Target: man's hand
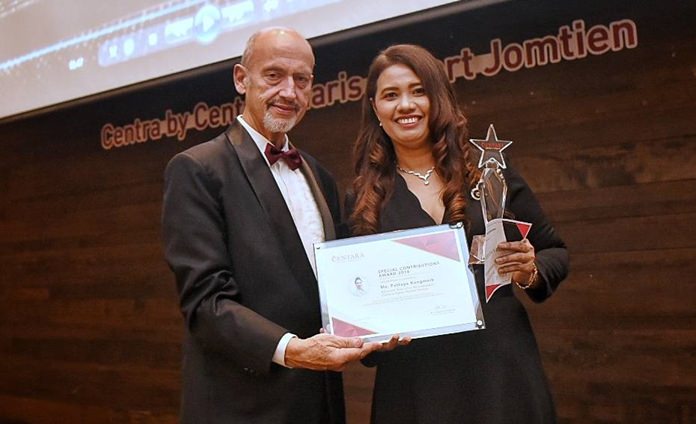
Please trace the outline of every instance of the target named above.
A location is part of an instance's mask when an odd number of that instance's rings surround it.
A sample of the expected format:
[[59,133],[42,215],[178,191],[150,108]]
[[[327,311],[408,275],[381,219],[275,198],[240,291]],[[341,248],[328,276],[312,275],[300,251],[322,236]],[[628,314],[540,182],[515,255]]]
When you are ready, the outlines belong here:
[[403,346],[410,344],[411,338],[407,336],[402,338],[397,334],[391,337],[389,341],[381,343],[378,351],[384,352],[394,350],[396,347]]
[[285,353],[285,365],[294,368],[303,368],[313,370],[321,370],[342,371],[348,363],[362,359],[369,354],[382,348],[382,344],[377,342],[370,342],[366,343],[358,337],[352,338],[345,338],[327,334],[318,334],[307,339],[293,338],[287,345]]

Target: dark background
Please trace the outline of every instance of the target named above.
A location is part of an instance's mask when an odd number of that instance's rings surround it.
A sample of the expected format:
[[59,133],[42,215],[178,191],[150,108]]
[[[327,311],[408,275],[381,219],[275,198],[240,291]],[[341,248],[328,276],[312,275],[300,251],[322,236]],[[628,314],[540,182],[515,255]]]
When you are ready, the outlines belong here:
[[[559,27],[583,18],[587,27],[630,18],[639,27],[637,48],[485,77],[455,82],[456,90],[469,120],[472,137],[483,138],[488,125],[493,122],[500,138],[516,141],[506,152],[508,160],[524,175],[571,251],[571,275],[552,299],[529,308],[562,423],[696,423],[696,138],[696,5],[691,1],[576,1],[513,1],[412,24],[378,26],[315,42],[317,83],[335,79],[338,72],[364,76],[374,54],[390,44],[408,42],[423,45],[440,58],[457,55],[464,46],[479,54],[488,52],[490,39],[501,38],[503,45],[557,33]],[[104,151],[99,142],[103,124],[125,125],[137,119],[163,118],[165,110],[191,111],[196,103],[221,104],[235,99],[230,62],[183,76],[22,119],[4,120],[0,128],[0,423],[176,423],[180,384],[180,343],[182,331],[173,278],[165,264],[160,243],[160,215],[163,168],[173,154],[218,134],[223,128],[189,132],[185,142],[168,138]],[[360,102],[349,102],[311,111],[290,138],[332,170],[344,190],[351,178],[350,156],[360,112]],[[356,364],[346,372],[346,391],[350,423],[367,423],[373,371]]]

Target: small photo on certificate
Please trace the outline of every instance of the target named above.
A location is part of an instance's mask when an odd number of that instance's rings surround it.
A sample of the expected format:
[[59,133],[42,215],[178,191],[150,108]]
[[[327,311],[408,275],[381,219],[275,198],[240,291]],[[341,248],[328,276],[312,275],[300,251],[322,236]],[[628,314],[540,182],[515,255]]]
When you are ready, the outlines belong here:
[[469,251],[463,226],[442,225],[338,240],[314,244],[324,330],[332,334],[347,337],[358,336],[371,341],[385,341],[395,334],[417,338],[482,329],[485,325],[474,277],[469,267]]

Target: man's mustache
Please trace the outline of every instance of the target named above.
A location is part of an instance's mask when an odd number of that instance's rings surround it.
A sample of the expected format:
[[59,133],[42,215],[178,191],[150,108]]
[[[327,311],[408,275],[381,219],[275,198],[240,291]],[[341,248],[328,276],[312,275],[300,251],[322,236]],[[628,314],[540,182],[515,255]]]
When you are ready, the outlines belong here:
[[289,102],[291,103],[280,101],[272,101],[267,105],[272,106],[276,106],[286,108],[292,108],[296,110],[297,111],[299,111],[300,107],[300,105],[296,102]]

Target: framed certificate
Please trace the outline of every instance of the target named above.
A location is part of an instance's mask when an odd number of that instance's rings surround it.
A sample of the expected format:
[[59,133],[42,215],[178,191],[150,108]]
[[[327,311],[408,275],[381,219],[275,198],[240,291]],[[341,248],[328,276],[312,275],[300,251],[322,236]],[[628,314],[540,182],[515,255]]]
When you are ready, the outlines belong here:
[[417,338],[481,329],[485,327],[483,315],[473,274],[468,266],[469,251],[463,226],[459,224],[454,226],[443,225],[323,242],[314,245],[320,297],[323,327],[328,333],[346,337],[358,336],[369,341],[385,341],[395,334]]

